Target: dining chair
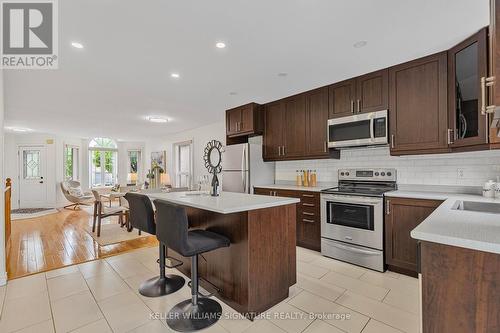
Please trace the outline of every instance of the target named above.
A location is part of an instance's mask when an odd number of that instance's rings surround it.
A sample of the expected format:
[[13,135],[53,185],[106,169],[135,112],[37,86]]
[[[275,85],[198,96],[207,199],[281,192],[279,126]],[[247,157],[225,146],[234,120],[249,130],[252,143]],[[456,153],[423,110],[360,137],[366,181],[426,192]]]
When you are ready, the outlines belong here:
[[97,222],[97,237],[100,237],[101,227],[101,223],[102,219],[112,216],[118,216],[120,225],[122,226],[129,223],[126,220],[129,218],[127,216],[128,208],[124,206],[108,207],[102,202],[101,196],[96,190],[92,190],[92,194],[94,195],[94,206],[93,219],[92,232],[95,232],[96,226],[96,220]]

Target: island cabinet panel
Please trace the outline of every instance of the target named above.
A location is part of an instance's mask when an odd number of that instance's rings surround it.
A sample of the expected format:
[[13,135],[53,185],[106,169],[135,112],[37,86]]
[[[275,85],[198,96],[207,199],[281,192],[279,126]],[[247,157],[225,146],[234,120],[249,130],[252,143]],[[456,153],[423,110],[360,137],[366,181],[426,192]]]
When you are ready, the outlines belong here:
[[[206,229],[228,237],[231,243],[229,247],[201,254],[199,258],[199,273],[201,278],[200,283],[207,290],[216,294],[218,298],[240,313],[251,316],[263,312],[288,297],[289,287],[296,283],[296,208],[294,204],[229,214],[222,214],[190,207],[186,207],[190,229]],[[190,258],[185,258],[171,249],[168,254],[184,263],[178,269],[190,277]]]
[[451,332],[456,333],[467,333],[474,332],[481,333],[500,332],[500,285],[498,277],[500,273],[500,255],[440,244],[421,241],[421,281],[423,333]]
[[251,103],[235,108],[226,111],[226,133],[227,137],[232,138],[243,136],[256,135],[262,134],[263,130],[263,114],[262,107],[258,104],[254,103]]
[[321,232],[320,199],[320,192],[274,189],[261,188],[255,187],[253,192],[256,194],[287,197],[291,197],[300,199],[300,203],[297,205],[296,212],[296,245],[316,251],[321,251]]
[[448,145],[450,137],[450,131],[448,131],[447,88],[447,52],[437,54],[392,67],[389,71],[389,106],[391,155],[398,155],[422,153],[440,153],[449,151]]
[[410,232],[427,218],[443,201],[386,197],[385,238],[385,260],[390,270],[417,277],[417,241],[410,236]]

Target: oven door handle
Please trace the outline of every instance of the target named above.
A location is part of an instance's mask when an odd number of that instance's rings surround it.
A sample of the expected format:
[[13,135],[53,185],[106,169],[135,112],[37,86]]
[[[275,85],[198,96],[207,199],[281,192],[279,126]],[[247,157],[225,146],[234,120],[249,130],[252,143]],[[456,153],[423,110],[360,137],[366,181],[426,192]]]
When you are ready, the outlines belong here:
[[348,197],[334,197],[333,196],[329,197],[321,198],[326,202],[339,203],[343,204],[362,205],[375,205],[382,204],[383,201],[379,199],[363,199]]
[[356,253],[370,255],[380,255],[380,250],[379,252],[367,250],[360,249],[347,246],[339,244],[330,244],[331,246],[344,250]]
[[374,132],[374,122],[375,118],[373,115],[370,119],[370,138],[373,143],[375,141]]

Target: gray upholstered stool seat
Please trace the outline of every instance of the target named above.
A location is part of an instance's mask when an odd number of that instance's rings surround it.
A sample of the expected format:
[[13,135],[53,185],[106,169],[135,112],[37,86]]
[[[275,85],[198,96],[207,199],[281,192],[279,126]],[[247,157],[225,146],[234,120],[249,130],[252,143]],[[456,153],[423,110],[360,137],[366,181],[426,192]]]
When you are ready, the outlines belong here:
[[199,294],[198,289],[199,282],[198,277],[198,254],[229,246],[230,242],[228,238],[222,235],[206,230],[198,230],[188,231],[188,220],[185,208],[168,202],[163,200],[155,200],[154,202],[157,209],[157,234],[160,239],[164,239],[169,247],[181,255],[187,257],[191,257],[191,298],[175,305],[170,311],[167,316],[167,323],[170,328],[177,331],[186,332],[190,332],[200,330],[208,327],[216,323],[222,314],[222,306],[216,301],[203,295]]
[[[184,278],[180,276],[165,273],[165,259],[167,256],[167,244],[156,236],[160,242],[159,247],[159,261],[160,275],[143,282],[140,286],[139,291],[141,295],[149,297],[157,297],[170,294],[182,288],[185,282]],[[147,196],[136,193],[126,193],[125,198],[129,205],[129,221],[132,227],[151,234],[156,234],[157,230],[155,220],[154,212],[151,201]]]

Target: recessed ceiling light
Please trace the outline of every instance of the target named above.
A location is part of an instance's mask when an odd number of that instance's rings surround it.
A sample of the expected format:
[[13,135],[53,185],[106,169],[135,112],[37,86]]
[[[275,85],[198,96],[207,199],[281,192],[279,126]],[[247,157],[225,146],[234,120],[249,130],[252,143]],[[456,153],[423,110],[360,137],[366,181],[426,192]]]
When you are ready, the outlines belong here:
[[179,78],[180,76],[180,74],[178,73],[171,73],[171,77],[174,78]]
[[277,76],[281,77],[285,77],[289,74],[285,72],[281,72],[277,74],[279,75]]
[[153,117],[148,117],[148,119],[150,122],[159,123],[167,123],[169,119],[160,117],[155,117],[151,116]]
[[76,48],[81,49],[85,48],[84,47],[83,44],[82,44],[78,42],[72,42],[71,45]]
[[16,132],[28,132],[32,130],[28,128],[16,127],[6,127],[6,129]]
[[359,41],[353,44],[354,49],[355,48],[359,48],[363,47],[367,45],[367,41]]
[[231,91],[233,92],[229,92],[229,96],[230,95],[234,96],[237,95],[237,92]]
[[216,45],[217,48],[222,49],[226,47],[226,44],[223,42],[217,42]]

